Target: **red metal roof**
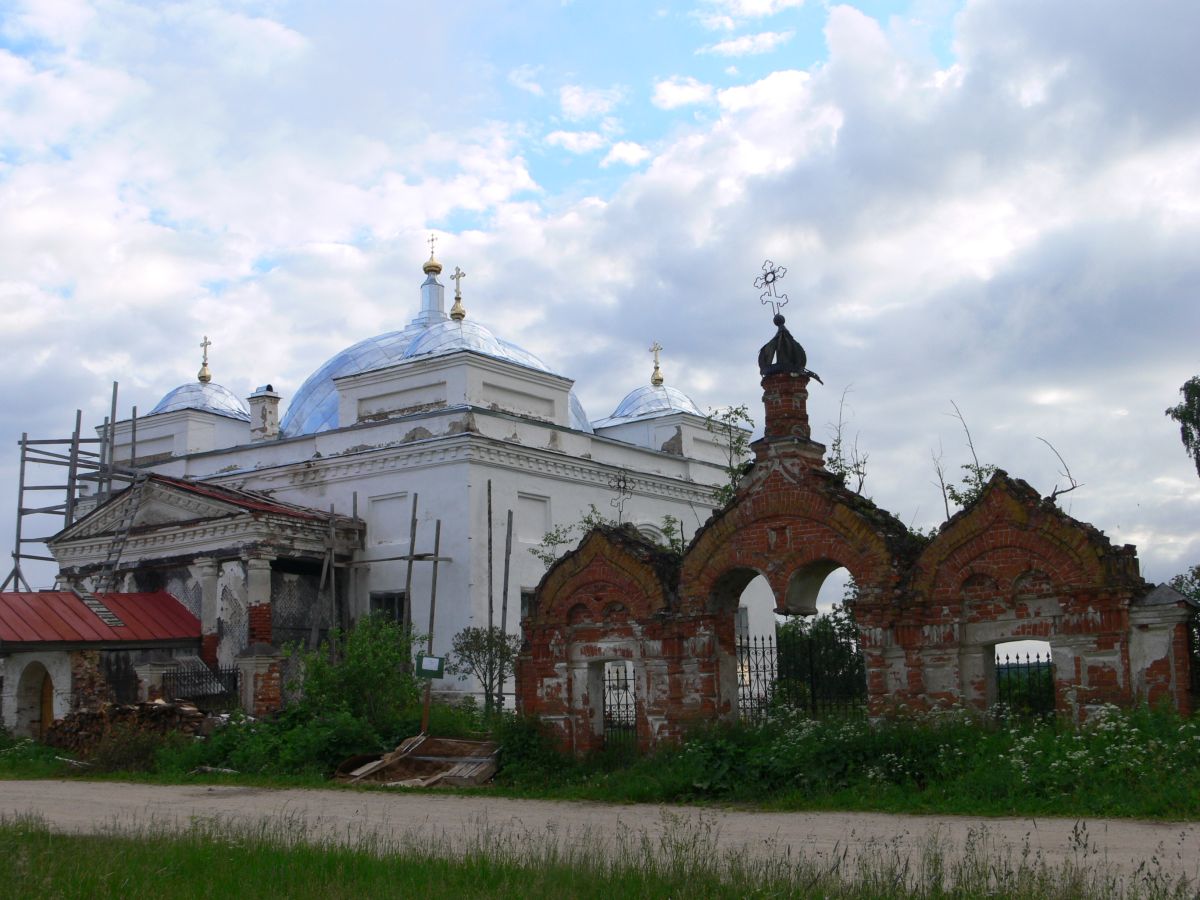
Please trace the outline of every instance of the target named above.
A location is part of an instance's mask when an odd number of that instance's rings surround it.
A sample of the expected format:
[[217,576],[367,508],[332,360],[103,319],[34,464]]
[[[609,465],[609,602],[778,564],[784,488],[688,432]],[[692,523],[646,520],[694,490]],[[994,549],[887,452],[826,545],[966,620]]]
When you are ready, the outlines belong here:
[[149,593],[108,593],[91,595],[123,625],[110,624],[80,596],[72,592],[54,591],[0,593],[0,644],[44,643],[113,643],[198,640],[200,636],[200,621],[172,596],[164,591]]
[[151,474],[149,480],[178,488],[185,491],[229,503],[250,511],[320,521],[328,521],[328,516],[317,510],[272,499],[263,494],[231,488],[221,485],[193,481],[156,474]]

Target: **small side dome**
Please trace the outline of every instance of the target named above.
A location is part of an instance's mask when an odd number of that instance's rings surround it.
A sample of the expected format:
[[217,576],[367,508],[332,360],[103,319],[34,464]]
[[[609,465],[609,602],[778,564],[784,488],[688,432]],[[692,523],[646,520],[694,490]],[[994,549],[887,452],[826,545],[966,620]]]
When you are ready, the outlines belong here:
[[167,393],[148,415],[191,409],[213,413],[248,422],[251,418],[248,409],[242,400],[226,388],[210,381],[184,384]]
[[618,405],[610,417],[593,423],[594,428],[621,424],[641,419],[653,418],[679,412],[704,417],[692,400],[679,390],[665,385],[644,385],[630,392]]

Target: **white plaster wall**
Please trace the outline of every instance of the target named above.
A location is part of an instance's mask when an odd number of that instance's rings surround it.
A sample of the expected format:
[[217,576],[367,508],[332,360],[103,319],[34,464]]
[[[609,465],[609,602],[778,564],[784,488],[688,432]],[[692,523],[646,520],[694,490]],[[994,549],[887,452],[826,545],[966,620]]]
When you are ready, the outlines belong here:
[[18,723],[18,687],[25,669],[33,663],[40,663],[50,675],[54,690],[53,712],[56,719],[69,713],[71,701],[71,674],[69,652],[65,651],[20,652],[9,655],[4,661],[3,673],[4,679],[3,691],[0,695],[0,715],[6,728],[16,731]]

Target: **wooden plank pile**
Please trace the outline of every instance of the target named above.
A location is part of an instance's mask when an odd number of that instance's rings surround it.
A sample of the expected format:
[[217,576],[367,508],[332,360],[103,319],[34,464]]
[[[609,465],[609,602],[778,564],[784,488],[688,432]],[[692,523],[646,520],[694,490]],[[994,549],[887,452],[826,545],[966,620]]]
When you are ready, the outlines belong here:
[[496,742],[440,738],[418,735],[406,739],[392,752],[382,755],[352,757],[341,764],[334,775],[337,780],[347,783],[371,783],[389,787],[425,787],[437,785],[463,786],[485,784],[497,771],[499,746]]
[[157,700],[132,704],[106,704],[96,708],[79,710],[53,722],[42,739],[47,745],[87,756],[104,737],[115,729],[124,729],[146,733],[163,734],[176,732],[195,736],[200,730],[206,717],[198,708],[186,701],[169,702]]

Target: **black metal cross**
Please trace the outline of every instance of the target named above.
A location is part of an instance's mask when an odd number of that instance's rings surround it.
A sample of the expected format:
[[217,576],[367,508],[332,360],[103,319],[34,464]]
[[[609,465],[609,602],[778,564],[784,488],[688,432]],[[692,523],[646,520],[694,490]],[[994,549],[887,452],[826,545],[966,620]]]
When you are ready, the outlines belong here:
[[609,487],[616,492],[616,496],[609,502],[617,511],[617,522],[621,525],[623,514],[623,508],[626,500],[632,497],[632,482],[627,473],[623,470],[612,475],[609,480]]
[[776,282],[786,275],[787,269],[782,266],[778,266],[769,259],[763,262],[762,268],[763,274],[757,277],[754,282],[754,286],[763,291],[760,297],[760,303],[772,305],[774,315],[779,316],[781,308],[789,302],[786,294],[778,293],[776,289]]

